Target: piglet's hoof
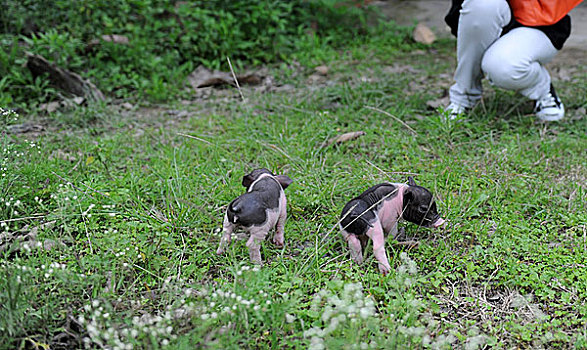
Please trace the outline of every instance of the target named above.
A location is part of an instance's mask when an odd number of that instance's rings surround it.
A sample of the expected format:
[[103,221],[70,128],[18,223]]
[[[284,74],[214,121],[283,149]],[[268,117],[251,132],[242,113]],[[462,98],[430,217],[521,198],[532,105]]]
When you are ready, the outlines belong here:
[[218,248],[216,252],[217,255],[221,255],[224,254],[224,249]]
[[274,239],[273,242],[277,247],[282,248],[284,246],[284,242],[283,241],[279,241]]
[[263,264],[261,260],[262,259],[251,259],[251,263],[255,265],[262,266]]
[[381,264],[379,264],[379,269],[380,273],[384,274],[382,275],[386,275],[390,272],[391,268],[390,266],[385,266]]

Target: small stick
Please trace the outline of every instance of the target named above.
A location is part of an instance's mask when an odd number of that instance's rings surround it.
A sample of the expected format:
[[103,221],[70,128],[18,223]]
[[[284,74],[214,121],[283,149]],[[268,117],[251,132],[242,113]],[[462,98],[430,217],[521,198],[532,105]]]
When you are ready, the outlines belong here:
[[35,214],[35,216],[24,217],[20,218],[8,219],[4,220],[0,220],[0,223],[5,223],[12,222],[21,221],[29,219],[39,219],[46,218],[44,217],[48,214]]
[[160,280],[164,280],[163,278],[157,275],[152,272],[147,270],[140,266],[133,263],[131,263],[132,266],[141,270]]
[[186,137],[200,141],[210,145],[212,145],[212,143],[204,139],[198,137],[185,134],[179,132],[176,134],[182,136]]
[[415,135],[418,135],[418,133],[412,128],[400,119],[393,115],[387,112],[377,108],[369,106],[365,106],[365,108],[373,110],[384,114],[394,119],[399,122],[408,129]]
[[278,151],[284,155],[289,159],[291,160],[292,159],[287,153],[277,146],[273,144],[267,144],[263,142],[257,140],[257,142],[266,147],[271,148],[272,148]]
[[407,172],[388,172],[383,170],[379,167],[368,160],[366,160],[367,163],[374,167],[382,173],[386,175],[390,174],[397,175],[412,175],[417,176],[421,175],[419,173]]
[[83,216],[84,216],[82,213],[83,223],[84,221],[84,227],[86,235],[89,245],[90,249],[90,253],[93,254],[93,248],[89,232],[87,228],[86,221],[85,217],[84,219]]
[[91,197],[93,197],[93,196],[82,189],[76,186],[72,183],[59,175],[53,171],[51,171],[53,174],[63,181],[68,185],[69,185],[75,189],[81,192],[82,193],[87,194]]
[[182,270],[182,265],[184,257],[184,254],[186,249],[186,245],[184,237],[182,232],[181,231],[179,232],[181,237],[183,246],[180,258],[180,261],[178,265],[178,272],[177,279],[180,279]]
[[[350,226],[353,223],[358,220],[366,213],[372,209],[391,196],[396,194],[398,192],[399,188],[399,187],[395,189],[395,190],[384,196],[379,200],[368,208],[366,209],[359,215],[349,223],[346,226],[342,227],[343,230]],[[356,206],[356,205],[352,207],[344,214],[344,215],[327,233],[323,238],[321,241],[321,244],[325,241],[328,235],[347,217]],[[403,212],[402,210],[402,214],[403,216]]]
[[232,74],[238,90],[243,102],[246,102],[238,81],[234,71],[229,57],[227,55],[227,60]]
[[296,111],[303,113],[310,114],[314,114],[314,112],[313,112],[299,108],[285,105],[280,104],[278,107],[291,110]]
[[[71,182],[62,177],[53,171],[50,172],[53,174],[63,181],[64,181],[69,185],[81,192],[90,196],[93,197],[92,195],[80,188],[76,186]],[[106,198],[110,198],[108,196],[97,190],[96,190],[82,182],[81,184],[91,190],[101,195]]]

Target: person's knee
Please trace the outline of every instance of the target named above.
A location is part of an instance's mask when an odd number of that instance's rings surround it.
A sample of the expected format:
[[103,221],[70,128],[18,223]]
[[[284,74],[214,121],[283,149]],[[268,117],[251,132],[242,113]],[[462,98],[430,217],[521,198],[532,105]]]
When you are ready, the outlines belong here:
[[492,54],[489,52],[483,57],[482,64],[482,69],[486,76],[495,86],[506,89],[516,90],[520,88],[520,83],[528,73],[530,67],[528,63],[522,62],[515,62],[508,60],[505,56]]
[[467,30],[484,30],[486,26],[491,25],[497,21],[500,17],[505,8],[509,9],[509,6],[505,0],[467,0],[463,2],[462,7],[461,14],[466,20],[459,22],[467,27]]

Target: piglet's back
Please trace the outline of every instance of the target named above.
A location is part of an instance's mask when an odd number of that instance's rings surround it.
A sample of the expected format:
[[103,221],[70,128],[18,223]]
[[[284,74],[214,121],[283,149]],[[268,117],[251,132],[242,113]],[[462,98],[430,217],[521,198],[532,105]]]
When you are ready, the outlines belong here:
[[279,199],[281,194],[282,188],[280,184],[273,178],[266,177],[261,179],[253,185],[249,193],[255,195],[263,206],[267,209],[277,208],[279,205]]

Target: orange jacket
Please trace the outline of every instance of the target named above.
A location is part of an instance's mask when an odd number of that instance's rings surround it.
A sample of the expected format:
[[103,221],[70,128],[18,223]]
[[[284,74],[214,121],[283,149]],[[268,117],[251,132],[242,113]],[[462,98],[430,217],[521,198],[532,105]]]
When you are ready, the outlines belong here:
[[539,26],[545,26],[555,24],[561,19],[577,5],[583,1],[581,0],[509,0],[511,9],[516,20],[523,25],[536,27]]

